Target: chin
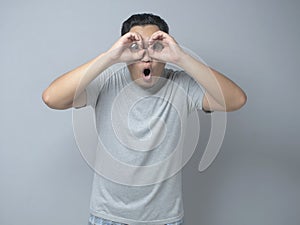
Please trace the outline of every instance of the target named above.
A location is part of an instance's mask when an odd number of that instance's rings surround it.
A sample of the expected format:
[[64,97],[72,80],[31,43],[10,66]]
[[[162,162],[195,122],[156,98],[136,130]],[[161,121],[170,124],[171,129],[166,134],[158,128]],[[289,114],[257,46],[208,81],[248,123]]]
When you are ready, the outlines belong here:
[[156,81],[151,80],[153,81],[149,82],[147,82],[142,79],[138,79],[134,81],[136,82],[135,83],[140,86],[144,88],[149,88],[155,85]]

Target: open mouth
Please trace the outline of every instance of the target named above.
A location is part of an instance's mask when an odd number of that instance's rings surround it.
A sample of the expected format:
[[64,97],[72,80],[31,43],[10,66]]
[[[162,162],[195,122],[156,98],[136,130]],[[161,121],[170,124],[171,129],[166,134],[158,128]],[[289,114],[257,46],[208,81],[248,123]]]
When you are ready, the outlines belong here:
[[143,77],[147,80],[149,80],[151,77],[151,70],[148,68],[147,68],[143,70],[143,74],[144,76]]

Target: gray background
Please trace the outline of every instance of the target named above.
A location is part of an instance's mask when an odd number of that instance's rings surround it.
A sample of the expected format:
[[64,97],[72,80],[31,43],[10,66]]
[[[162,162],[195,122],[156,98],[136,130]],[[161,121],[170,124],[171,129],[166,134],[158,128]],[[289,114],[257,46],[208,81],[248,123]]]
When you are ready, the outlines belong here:
[[[1,96],[0,187],[0,224],[7,225],[19,224],[30,225],[58,225],[69,224],[78,225],[87,223],[89,200],[92,178],[92,172],[81,156],[76,145],[72,128],[72,110],[60,111],[51,110],[44,105],[41,99],[42,92],[54,78],[83,63],[109,48],[118,39],[121,22],[134,12],[152,12],[160,15],[170,24],[170,33],[181,44],[191,49],[199,55],[211,66],[225,74],[241,86],[248,95],[248,103],[243,109],[228,114],[228,122],[225,137],[220,154],[209,168],[202,173],[198,173],[198,165],[209,133],[204,130],[197,150],[190,161],[184,168],[184,196],[185,220],[187,225],[198,224],[212,225],[299,224],[300,193],[299,110],[299,74],[300,6],[299,1],[258,1],[221,0],[205,1],[147,1],[88,1],[70,0],[34,1],[11,1],[0,2],[0,25],[1,61],[0,92]],[[199,112],[204,127],[209,127],[209,116]]]

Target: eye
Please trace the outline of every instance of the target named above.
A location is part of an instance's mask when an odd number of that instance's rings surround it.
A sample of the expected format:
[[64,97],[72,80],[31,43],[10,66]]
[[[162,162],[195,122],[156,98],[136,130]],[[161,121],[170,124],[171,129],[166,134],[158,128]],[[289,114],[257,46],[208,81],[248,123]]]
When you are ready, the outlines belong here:
[[154,43],[154,45],[152,47],[153,50],[156,51],[163,51],[161,50],[165,47],[159,42],[158,42]]
[[130,47],[129,47],[131,51],[138,51],[139,49],[139,45],[137,43],[133,43],[133,45],[132,43]]

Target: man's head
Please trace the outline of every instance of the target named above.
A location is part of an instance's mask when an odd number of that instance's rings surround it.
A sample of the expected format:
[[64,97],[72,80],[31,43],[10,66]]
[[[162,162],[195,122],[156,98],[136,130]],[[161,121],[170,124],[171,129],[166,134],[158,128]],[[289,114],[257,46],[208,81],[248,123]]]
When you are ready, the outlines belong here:
[[121,35],[123,35],[130,31],[131,28],[135,26],[155,25],[159,28],[159,30],[166,32],[164,33],[169,33],[169,28],[166,22],[160,17],[159,16],[148,13],[145,13],[141,14],[135,14],[131,16],[125,21],[123,22],[121,30]]
[[[154,33],[160,30],[168,34],[169,30],[167,23],[162,19],[159,16],[151,14],[145,13],[143,14],[137,14],[133,15],[123,22],[121,32],[122,36],[128,32],[135,32],[139,34],[142,38],[144,45],[144,47],[146,50],[148,41],[152,35]],[[133,80],[139,85],[146,88],[152,87],[159,79],[159,77],[163,74],[165,63],[154,61],[149,56],[147,49],[145,53],[141,60],[135,63],[128,65],[128,68],[130,72],[132,80]]]

